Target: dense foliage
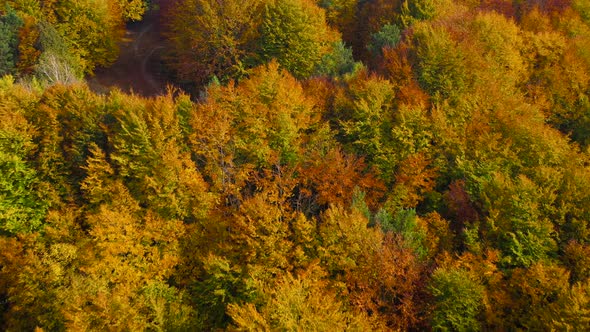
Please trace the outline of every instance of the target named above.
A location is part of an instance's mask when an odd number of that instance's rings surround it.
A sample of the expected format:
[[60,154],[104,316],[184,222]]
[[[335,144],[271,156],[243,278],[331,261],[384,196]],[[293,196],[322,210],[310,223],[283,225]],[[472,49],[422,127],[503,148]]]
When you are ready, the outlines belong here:
[[165,60],[178,81],[200,91],[191,96],[171,87],[166,95],[150,98],[113,91],[103,95],[92,92],[79,77],[115,60],[125,20],[139,20],[150,4],[139,1],[90,0],[0,1],[0,75],[0,132],[0,329],[9,331],[114,330],[361,330],[589,330],[590,321],[590,2],[583,0],[525,1],[357,0],[176,0],[159,2],[168,48]]

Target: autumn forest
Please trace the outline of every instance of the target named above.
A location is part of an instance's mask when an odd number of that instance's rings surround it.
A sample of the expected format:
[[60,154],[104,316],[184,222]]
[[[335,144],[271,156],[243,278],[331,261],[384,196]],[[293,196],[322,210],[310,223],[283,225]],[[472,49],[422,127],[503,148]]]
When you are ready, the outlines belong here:
[[[590,331],[590,0],[0,0],[0,331],[294,331]],[[148,95],[115,87],[99,91],[88,83],[100,70],[108,70],[124,52],[129,27],[149,19],[152,39],[160,43],[143,63],[168,83],[162,94]]]

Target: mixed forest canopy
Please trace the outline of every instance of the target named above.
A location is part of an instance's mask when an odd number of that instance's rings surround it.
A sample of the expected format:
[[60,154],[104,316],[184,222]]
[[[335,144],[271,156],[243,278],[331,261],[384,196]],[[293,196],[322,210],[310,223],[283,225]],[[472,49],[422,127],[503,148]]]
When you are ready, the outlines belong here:
[[[215,330],[364,331],[590,330],[590,0],[125,0],[0,0],[0,331],[211,331]],[[106,93],[93,92],[84,79],[117,60],[126,25],[140,20],[152,13],[165,44],[157,63],[176,85],[160,96],[147,97],[114,89]]]

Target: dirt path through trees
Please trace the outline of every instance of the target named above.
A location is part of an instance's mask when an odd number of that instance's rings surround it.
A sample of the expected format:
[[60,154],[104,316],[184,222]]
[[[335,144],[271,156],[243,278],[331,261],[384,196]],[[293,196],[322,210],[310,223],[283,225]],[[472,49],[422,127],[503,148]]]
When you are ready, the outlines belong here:
[[120,46],[121,50],[119,57],[112,66],[105,68],[97,68],[93,77],[86,78],[89,85],[95,92],[104,93],[115,87],[127,92],[132,92],[145,96],[154,96],[164,92],[167,82],[161,72],[161,68],[157,60],[158,54],[164,47],[164,43],[157,30],[157,15],[153,12],[146,15],[142,21],[127,24],[125,36]]

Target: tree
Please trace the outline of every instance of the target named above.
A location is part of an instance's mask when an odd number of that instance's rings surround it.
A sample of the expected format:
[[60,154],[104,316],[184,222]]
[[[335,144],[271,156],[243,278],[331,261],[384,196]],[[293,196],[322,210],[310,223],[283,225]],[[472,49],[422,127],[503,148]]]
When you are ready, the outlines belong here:
[[119,328],[132,330],[178,328],[186,328],[190,321],[191,309],[183,304],[183,293],[168,283],[180,261],[179,242],[185,231],[183,223],[178,220],[165,219],[148,209],[142,209],[124,184],[114,176],[114,171],[107,161],[104,151],[94,145],[86,167],[87,175],[81,185],[86,200],[93,203],[92,208],[83,216],[89,240],[77,242],[83,249],[78,264],[68,277],[68,282],[62,291],[65,299],[62,310],[68,329],[78,330]]
[[397,45],[401,38],[401,32],[399,28],[394,24],[385,24],[378,32],[371,35],[371,40],[367,46],[368,50],[370,51],[373,56],[378,56],[382,54],[382,50],[384,47],[393,48]]
[[9,74],[13,74],[15,73],[18,56],[18,49],[19,41],[18,36],[19,28],[23,25],[23,21],[11,7],[7,3],[4,12],[0,17],[0,77]]
[[464,57],[460,49],[450,35],[443,27],[433,26],[426,23],[422,23],[415,26],[412,38],[415,44],[416,56],[418,61],[417,66],[418,80],[422,87],[432,96],[438,96],[444,99],[452,97],[458,97],[468,85],[467,75],[465,71]]
[[310,151],[310,155],[306,158],[299,171],[300,185],[299,189],[300,200],[307,198],[311,200],[309,209],[303,209],[304,213],[315,212],[330,205],[347,206],[352,203],[353,193],[357,189],[368,193],[367,202],[372,207],[376,207],[385,190],[384,184],[374,176],[363,160],[333,148],[325,152],[314,150]]
[[49,204],[43,194],[44,185],[41,176],[31,161],[36,148],[35,139],[37,132],[33,124],[27,120],[23,105],[32,101],[30,93],[22,90],[17,86],[13,86],[12,78],[7,76],[2,81],[9,86],[0,89],[0,98],[4,101],[0,107],[0,233],[12,235],[37,231],[41,228]]
[[499,175],[489,182],[484,190],[484,205],[489,214],[486,220],[490,238],[495,242],[504,255],[503,262],[506,266],[517,266],[526,267],[549,257],[556,249],[556,243],[553,237],[553,225],[540,211],[542,196],[540,191],[535,184],[523,175],[514,182]]
[[438,268],[434,273],[430,282],[429,289],[434,297],[434,309],[432,313],[432,326],[435,330],[475,331],[480,330],[481,326],[478,320],[478,316],[483,309],[484,287],[466,271],[461,269],[453,268],[448,269],[442,268]]
[[106,107],[111,108],[114,119],[108,126],[111,131],[109,151],[111,159],[120,176],[124,177],[126,185],[135,199],[155,211],[164,219],[175,219],[192,222],[202,220],[207,214],[213,198],[207,191],[207,186],[187,151],[180,123],[180,118],[172,94],[159,97],[149,101],[119,93],[113,93]]
[[367,316],[356,314],[347,310],[345,305],[339,301],[335,293],[323,279],[323,271],[316,266],[312,266],[297,277],[287,274],[281,277],[272,285],[263,285],[263,293],[262,304],[259,309],[250,303],[242,305],[232,304],[228,310],[237,330],[303,330],[326,331],[332,329],[336,329],[340,331],[370,330],[374,328],[370,323]]
[[203,164],[207,175],[214,183],[215,189],[240,197],[237,192],[254,168],[265,168],[291,166],[303,158],[302,150],[309,132],[317,121],[313,100],[307,96],[298,82],[275,62],[271,62],[254,70],[250,78],[241,82],[236,86],[230,85],[226,87],[210,87],[206,101],[197,106],[196,111],[192,113],[191,125],[193,132],[191,139],[191,147],[199,162]]
[[347,89],[336,95],[334,107],[337,118],[332,119],[339,130],[339,138],[346,148],[364,158],[369,165],[375,165],[387,182],[390,178],[396,165],[395,154],[389,142],[391,138],[394,102],[394,85],[389,81],[373,75],[369,76],[365,73],[360,73],[348,81]]
[[422,285],[421,266],[416,255],[413,251],[399,235],[390,233],[384,236],[382,244],[376,251],[367,253],[362,256],[363,264],[346,274],[346,282],[348,286],[350,303],[359,310],[375,317],[389,329],[398,330],[407,330],[411,328],[421,326],[423,320],[420,316],[421,304],[419,300]]
[[432,19],[436,14],[436,2],[432,0],[405,0],[403,3],[400,18],[401,23],[403,27],[408,27],[419,21]]
[[[550,263],[537,263],[526,269],[520,268],[514,270],[507,284],[507,292],[510,297],[509,302],[504,303],[506,316],[502,318],[505,327],[510,328],[516,326],[532,330],[540,330],[556,329],[563,320],[565,311],[575,311],[577,306],[587,293],[587,291],[576,287],[580,291],[580,296],[575,301],[579,303],[566,302],[569,296],[570,286],[568,282],[569,273],[561,267]],[[575,325],[580,323],[579,317],[568,323]],[[560,304],[565,306],[560,308]]]
[[121,9],[122,13],[121,12],[122,16],[125,21],[140,21],[147,10],[149,6],[150,0],[117,0],[118,5]]
[[35,72],[39,78],[51,84],[71,84],[76,82],[82,77],[83,67],[78,57],[70,51],[72,47],[68,41],[56,30],[54,26],[43,20],[39,22],[39,30],[40,32],[39,41],[41,53]]
[[112,0],[101,0],[95,1],[85,0],[79,1],[65,0],[52,8],[58,21],[54,25],[60,36],[68,42],[68,50],[76,59],[84,73],[92,73],[96,66],[105,66],[115,61],[119,51],[118,44],[124,34],[123,21],[119,6]]
[[263,61],[269,61],[274,58],[282,67],[286,69],[297,78],[306,78],[312,75],[316,66],[320,63],[323,56],[329,52],[333,42],[337,41],[337,36],[326,23],[324,10],[316,6],[311,0],[287,0],[285,1],[272,1],[266,4],[262,23],[260,28],[261,34],[259,55]]
[[333,43],[331,52],[323,55],[321,61],[317,66],[315,73],[332,77],[336,77],[343,76],[347,74],[354,74],[354,72],[362,68],[362,64],[359,62],[355,62],[353,57],[352,50],[341,41]]
[[164,33],[170,45],[168,62],[175,71],[181,81],[194,82],[200,85],[207,83],[215,76],[225,82],[234,79],[242,78],[253,65],[252,61],[259,34],[259,27],[261,23],[264,2],[260,0],[234,1],[190,0],[176,0],[163,12],[165,29]]
[[38,42],[40,35],[39,29],[34,18],[30,16],[25,16],[23,25],[19,31],[18,59],[17,68],[19,72],[25,75],[33,73],[41,52],[36,46]]

